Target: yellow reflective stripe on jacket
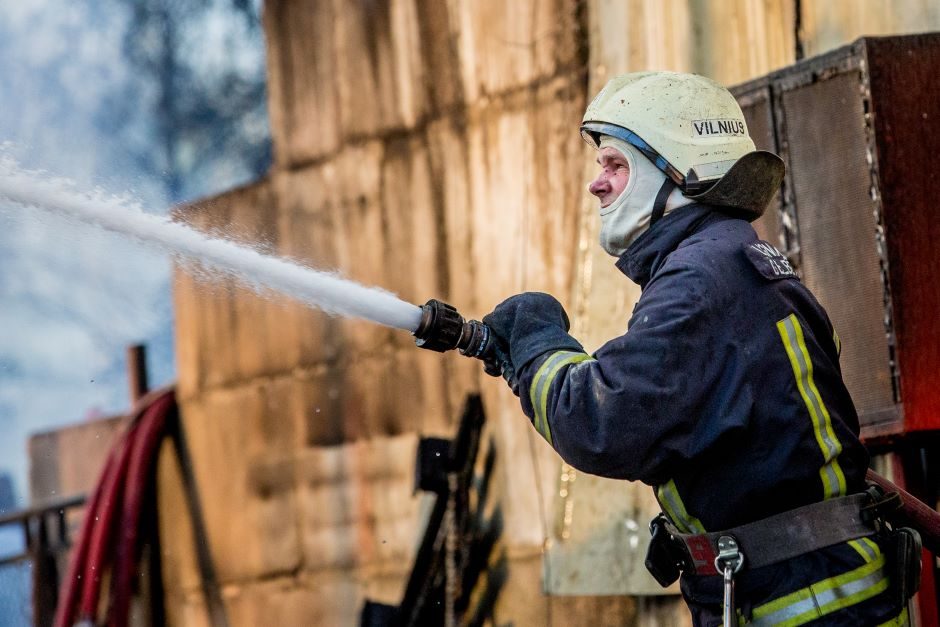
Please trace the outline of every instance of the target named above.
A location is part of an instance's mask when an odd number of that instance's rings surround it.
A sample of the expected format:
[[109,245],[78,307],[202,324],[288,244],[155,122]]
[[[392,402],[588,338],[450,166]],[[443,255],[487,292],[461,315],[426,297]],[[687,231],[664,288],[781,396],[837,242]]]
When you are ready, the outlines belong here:
[[862,539],[848,541],[848,544],[863,558],[866,563],[874,561],[881,553],[880,547],[869,538],[860,538]]
[[701,522],[695,517],[689,514],[680,496],[674,480],[670,480],[668,483],[658,486],[656,492],[658,500],[668,516],[676,526],[679,531],[685,533],[705,533],[706,531]]
[[825,579],[765,604],[755,607],[753,611],[751,624],[760,627],[796,627],[869,599],[886,590],[889,583],[885,568],[885,555],[879,555],[875,560],[843,574]]
[[841,340],[838,334],[834,328],[833,330],[833,339],[836,349],[838,355],[841,355],[842,346],[841,344]]
[[809,412],[817,442],[823,454],[824,464],[819,470],[824,490],[823,499],[847,494],[846,481],[837,459],[843,448],[833,430],[831,418],[813,379],[813,366],[805,342],[801,326],[794,313],[777,323],[778,329],[795,376],[798,389]]
[[549,391],[554,380],[562,368],[567,365],[586,361],[593,360],[588,354],[569,351],[558,351],[545,360],[536,373],[530,388],[530,398],[534,413],[534,425],[538,432],[551,444],[553,443],[547,413],[547,404]]
[[896,617],[878,625],[877,627],[906,627],[909,623],[908,609],[906,605]]

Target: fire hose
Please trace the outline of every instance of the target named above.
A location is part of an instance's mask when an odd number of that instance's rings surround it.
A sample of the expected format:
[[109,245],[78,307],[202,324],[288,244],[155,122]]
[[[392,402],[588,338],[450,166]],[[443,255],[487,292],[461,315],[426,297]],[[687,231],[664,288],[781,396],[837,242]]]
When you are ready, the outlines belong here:
[[[75,625],[107,625],[111,627],[125,627],[129,624],[131,604],[143,545],[144,512],[156,503],[156,460],[164,437],[173,436],[186,488],[191,488],[192,475],[178,422],[177,406],[173,389],[163,389],[146,394],[134,407],[128,427],[107,458],[96,488],[86,508],[81,530],[71,558],[56,611],[54,627],[71,627]],[[215,627],[227,624],[213,569],[206,565],[208,547],[198,540],[204,536],[201,513],[194,510],[194,496],[187,494],[197,540],[197,551],[211,624]],[[106,581],[111,585],[104,590]]]
[[58,604],[55,623],[56,627],[69,627],[76,623],[99,624],[98,617],[102,587],[110,572],[111,592],[107,612],[107,625],[127,626],[136,564],[140,548],[137,541],[144,493],[152,490],[154,463],[170,412],[176,408],[173,392],[164,390],[146,396],[139,402],[126,431],[107,459],[96,489],[86,510],[78,542],[63,583],[63,591]]
[[884,477],[869,469],[866,474],[866,478],[869,483],[876,484],[887,494],[897,494],[899,501],[895,516],[898,522],[916,529],[920,534],[924,548],[936,556],[940,556],[940,514],[923,502]]

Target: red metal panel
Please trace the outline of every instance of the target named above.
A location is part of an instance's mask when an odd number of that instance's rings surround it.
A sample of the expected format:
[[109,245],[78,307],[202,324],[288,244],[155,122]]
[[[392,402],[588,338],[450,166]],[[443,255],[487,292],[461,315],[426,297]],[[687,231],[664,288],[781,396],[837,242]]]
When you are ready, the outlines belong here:
[[904,412],[904,429],[909,432],[940,428],[940,282],[933,274],[940,263],[940,196],[937,192],[937,176],[931,172],[940,146],[940,86],[935,78],[940,64],[940,34],[866,39],[878,163],[897,348],[897,359],[900,372],[900,394]]

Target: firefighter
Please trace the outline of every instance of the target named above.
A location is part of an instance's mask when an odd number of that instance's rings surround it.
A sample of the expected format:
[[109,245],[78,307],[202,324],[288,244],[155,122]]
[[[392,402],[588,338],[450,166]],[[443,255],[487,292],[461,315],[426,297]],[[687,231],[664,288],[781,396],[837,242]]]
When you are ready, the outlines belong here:
[[643,290],[624,333],[590,354],[568,333],[569,321],[559,301],[544,293],[525,293],[507,299],[484,319],[506,357],[502,369],[537,431],[576,469],[604,477],[641,481],[652,486],[664,513],[654,521],[648,567],[664,586],[681,574],[681,590],[697,626],[721,624],[722,620],[757,625],[905,625],[910,589],[898,590],[896,549],[875,519],[860,512],[869,502],[864,477],[870,459],[860,441],[858,417],[839,370],[840,340],[826,313],[777,249],[758,238],[752,226],[781,184],[785,167],[778,156],[754,149],[741,109],[729,91],[701,75],[644,71],[613,78],[587,107],[581,128],[582,137],[597,150],[598,175],[588,188],[600,201],[600,246],[617,259],[616,267]]

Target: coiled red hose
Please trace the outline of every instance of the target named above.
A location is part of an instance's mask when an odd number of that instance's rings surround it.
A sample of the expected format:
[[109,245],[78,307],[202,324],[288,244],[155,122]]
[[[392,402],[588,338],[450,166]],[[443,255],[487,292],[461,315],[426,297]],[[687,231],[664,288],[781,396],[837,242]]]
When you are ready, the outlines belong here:
[[136,562],[139,555],[138,534],[141,512],[148,486],[152,484],[156,453],[166,432],[168,419],[177,409],[173,389],[164,389],[146,395],[136,403],[128,429],[109,454],[93,496],[87,507],[78,541],[74,549],[56,612],[55,627],[71,627],[78,620],[99,624],[98,615],[103,578],[108,571],[112,571],[112,592],[107,614],[108,625],[127,625]]
[[68,627],[73,623],[76,607],[81,589],[81,580],[89,549],[89,543],[83,540],[90,536],[99,504],[103,497],[104,486],[109,483],[108,478],[114,471],[114,466],[122,448],[123,439],[111,450],[102,470],[101,476],[91,499],[86,506],[86,512],[79,535],[70,560],[66,575],[62,582],[63,587],[60,592],[54,624],[57,627]]
[[172,395],[166,395],[156,400],[148,409],[133,439],[121,517],[121,524],[117,534],[117,552],[112,575],[111,605],[108,612],[108,625],[112,627],[127,627],[136,568],[140,554],[139,535],[144,501],[148,494],[154,496],[155,478],[154,474],[157,452],[165,435],[168,417],[176,405]]

